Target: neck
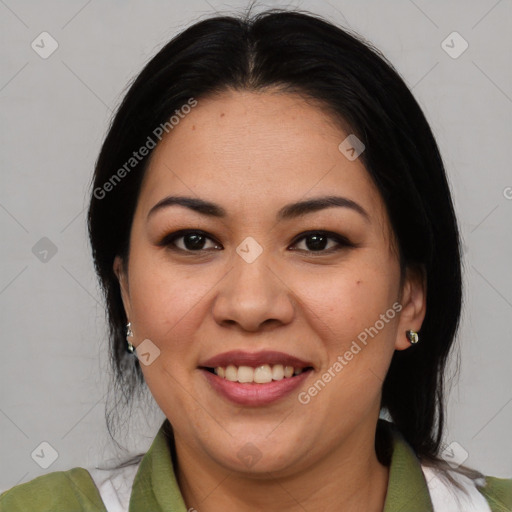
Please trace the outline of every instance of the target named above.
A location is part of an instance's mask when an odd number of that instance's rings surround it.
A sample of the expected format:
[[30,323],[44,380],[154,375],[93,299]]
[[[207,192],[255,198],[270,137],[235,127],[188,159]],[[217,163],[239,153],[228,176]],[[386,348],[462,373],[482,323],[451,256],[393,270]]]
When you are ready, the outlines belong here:
[[321,460],[307,467],[285,475],[270,472],[254,476],[233,472],[209,460],[201,452],[190,449],[190,444],[184,444],[178,435],[175,439],[178,463],[177,476],[181,491],[188,510],[195,509],[200,512],[212,512],[220,510],[236,510],[240,512],[251,512],[255,510],[278,511],[286,510],[294,512],[309,510],[356,512],[363,510],[370,512],[382,512],[386,496],[389,473],[389,468],[379,463],[374,449],[375,431],[365,433],[358,430]]

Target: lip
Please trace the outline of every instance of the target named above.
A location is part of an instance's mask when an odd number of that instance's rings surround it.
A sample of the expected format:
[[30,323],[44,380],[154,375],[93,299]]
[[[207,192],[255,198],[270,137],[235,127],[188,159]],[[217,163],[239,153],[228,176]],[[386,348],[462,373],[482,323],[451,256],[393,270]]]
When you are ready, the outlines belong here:
[[199,364],[199,368],[207,368],[226,367],[231,364],[237,366],[245,366],[256,367],[264,364],[273,365],[281,364],[294,367],[296,369],[303,369],[307,367],[313,367],[313,364],[300,359],[294,356],[282,352],[265,350],[252,353],[246,351],[234,350],[219,354]]
[[289,395],[301,385],[309,376],[313,370],[307,370],[296,376],[285,378],[279,381],[274,381],[264,384],[232,382],[201,367],[200,370],[213,390],[226,399],[238,405],[249,406],[262,406],[270,404],[279,400]]

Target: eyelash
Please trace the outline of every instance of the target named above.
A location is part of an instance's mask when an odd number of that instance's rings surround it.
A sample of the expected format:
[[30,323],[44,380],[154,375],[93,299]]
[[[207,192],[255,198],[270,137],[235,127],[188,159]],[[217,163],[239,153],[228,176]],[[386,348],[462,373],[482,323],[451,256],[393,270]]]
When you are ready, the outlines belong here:
[[[348,239],[338,234],[329,231],[321,230],[311,230],[300,234],[292,243],[294,245],[310,236],[317,235],[326,237],[337,242],[338,246],[323,250],[314,251],[305,249],[293,249],[301,252],[305,252],[314,256],[320,256],[333,253],[348,247],[355,247],[355,244],[351,243]],[[166,235],[157,245],[177,252],[193,254],[199,254],[212,249],[205,249],[191,250],[178,248],[174,245],[175,241],[190,234],[196,234],[201,235],[216,244],[222,246],[215,239],[202,230],[182,230]]]

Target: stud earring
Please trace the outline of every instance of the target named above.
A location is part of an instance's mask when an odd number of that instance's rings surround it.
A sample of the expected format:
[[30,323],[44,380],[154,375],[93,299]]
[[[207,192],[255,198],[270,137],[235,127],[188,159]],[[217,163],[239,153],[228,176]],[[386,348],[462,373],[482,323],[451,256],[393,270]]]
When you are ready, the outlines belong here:
[[417,332],[412,330],[407,330],[406,332],[406,336],[408,340],[409,340],[411,344],[415,344],[418,343],[419,339],[419,336]]
[[133,333],[131,327],[131,322],[127,322],[129,323],[126,325],[127,348],[127,350],[131,353],[133,353],[135,349],[135,348],[128,338],[131,337],[133,337]]

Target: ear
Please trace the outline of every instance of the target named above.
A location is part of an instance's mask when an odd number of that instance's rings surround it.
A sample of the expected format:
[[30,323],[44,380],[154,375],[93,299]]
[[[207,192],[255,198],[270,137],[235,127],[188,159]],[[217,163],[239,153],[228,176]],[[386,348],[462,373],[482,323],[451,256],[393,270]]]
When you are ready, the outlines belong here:
[[131,307],[129,291],[128,282],[127,271],[125,267],[124,261],[117,255],[114,260],[113,270],[119,282],[120,286],[121,295],[126,315],[128,319],[131,317]]
[[410,347],[410,343],[406,336],[406,330],[420,331],[426,312],[426,276],[423,267],[406,268],[406,275],[402,286],[400,303],[402,308],[398,325],[397,337],[395,343],[395,350],[404,350]]

